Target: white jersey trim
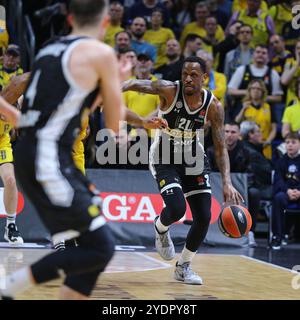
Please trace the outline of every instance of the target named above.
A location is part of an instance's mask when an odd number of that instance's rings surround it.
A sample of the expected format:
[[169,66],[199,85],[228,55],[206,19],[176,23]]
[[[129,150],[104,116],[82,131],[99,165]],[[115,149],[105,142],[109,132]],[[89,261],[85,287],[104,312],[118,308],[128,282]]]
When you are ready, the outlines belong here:
[[215,97],[213,93],[211,91],[211,98],[207,106],[206,112],[204,120],[204,124],[207,123],[207,116],[211,103]]
[[187,113],[193,115],[200,111],[204,106],[206,102],[207,98],[208,95],[207,90],[206,90],[202,88],[202,90],[204,93],[204,98],[201,106],[195,110],[190,110],[190,109],[185,99],[183,89],[183,85],[182,87],[182,95],[185,108],[187,112]]
[[181,185],[178,183],[172,183],[165,186],[165,187],[161,189],[160,193],[166,192],[165,191],[170,189],[173,188],[177,187],[181,189],[182,189]]
[[177,101],[179,93],[180,88],[180,84],[179,81],[175,81],[177,87],[176,92],[175,98],[174,99],[172,103],[168,109],[164,111],[162,110],[159,111],[163,114],[167,114],[171,112],[175,105]]
[[74,195],[74,189],[62,173],[60,168],[59,155],[59,139],[63,134],[71,119],[79,113],[83,102],[86,97],[86,95],[79,91],[70,88],[61,104],[53,112],[44,127],[38,130],[36,134],[37,140],[37,152],[35,161],[36,171],[36,180],[41,183],[42,187],[52,204],[63,207],[70,207],[72,203]]
[[184,197],[188,197],[196,194],[208,193],[211,194],[211,189],[204,189],[202,190],[195,190],[188,192],[184,194],[186,196]]

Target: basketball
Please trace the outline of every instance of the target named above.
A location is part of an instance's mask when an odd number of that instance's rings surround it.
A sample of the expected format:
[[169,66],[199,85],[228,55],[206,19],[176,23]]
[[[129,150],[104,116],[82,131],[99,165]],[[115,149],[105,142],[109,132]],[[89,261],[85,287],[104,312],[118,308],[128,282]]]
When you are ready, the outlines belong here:
[[247,235],[252,225],[252,220],[251,216],[249,212],[245,207],[238,205],[231,205],[224,208],[221,212],[218,221],[219,228],[224,235],[231,238],[240,238],[245,235]]

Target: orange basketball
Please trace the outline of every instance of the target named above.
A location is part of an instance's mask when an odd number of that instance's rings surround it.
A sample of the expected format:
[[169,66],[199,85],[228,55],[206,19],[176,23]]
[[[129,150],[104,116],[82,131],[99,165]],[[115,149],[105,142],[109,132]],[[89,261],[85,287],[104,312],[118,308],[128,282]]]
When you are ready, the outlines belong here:
[[219,228],[224,235],[231,238],[239,238],[245,235],[247,235],[252,225],[252,220],[251,216],[249,212],[245,207],[238,205],[231,205],[226,207],[221,211],[218,221]]

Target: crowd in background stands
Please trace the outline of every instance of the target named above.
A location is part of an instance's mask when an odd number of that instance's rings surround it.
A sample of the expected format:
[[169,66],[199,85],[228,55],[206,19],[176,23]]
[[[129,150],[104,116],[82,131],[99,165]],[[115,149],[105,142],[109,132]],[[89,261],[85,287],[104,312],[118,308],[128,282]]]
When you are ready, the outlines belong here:
[[[254,235],[257,217],[260,213],[260,203],[262,199],[273,199],[273,224],[274,238],[271,246],[278,250],[284,242],[286,230],[282,221],[283,211],[290,204],[300,207],[300,180],[300,47],[299,30],[295,30],[291,22],[293,18],[292,7],[300,3],[300,1],[224,0],[191,1],[185,0],[126,0],[110,2],[110,22],[103,41],[113,47],[118,55],[125,55],[131,59],[133,64],[132,77],[140,79],[163,79],[175,81],[180,79],[183,59],[189,56],[198,56],[205,60],[208,76],[204,85],[223,103],[225,111],[225,138],[233,172],[247,172],[249,179],[249,208],[254,218],[252,229],[253,240],[249,245],[256,246]],[[31,18],[37,39],[37,49],[52,36],[65,34],[69,32],[66,16],[69,1],[29,1],[24,1],[24,10]],[[0,35],[0,43],[3,49],[3,62],[0,68],[0,86],[5,86],[10,77],[21,72],[17,47],[8,47],[8,38],[3,31]],[[128,91],[124,95],[125,104],[132,110],[143,117],[157,112],[159,101],[157,96]],[[218,170],[215,162],[208,123],[206,130],[205,147],[209,156],[213,170]],[[96,113],[93,117],[92,127],[99,129],[104,125],[101,113]],[[128,128],[129,136],[134,137],[141,128]],[[93,158],[86,163],[94,167],[98,165]],[[38,11],[46,6],[49,10]]]

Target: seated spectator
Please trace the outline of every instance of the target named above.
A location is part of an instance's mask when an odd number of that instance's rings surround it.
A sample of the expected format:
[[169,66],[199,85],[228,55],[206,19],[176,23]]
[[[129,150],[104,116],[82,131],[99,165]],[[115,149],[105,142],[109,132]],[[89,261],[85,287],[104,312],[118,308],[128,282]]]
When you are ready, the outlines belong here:
[[273,190],[272,215],[272,225],[273,237],[271,247],[276,250],[280,249],[285,232],[285,217],[284,212],[288,207],[290,205],[294,205],[300,207],[300,153],[299,155],[300,147],[300,137],[298,133],[289,133],[285,138],[287,153],[276,163],[274,179]]
[[202,38],[206,41],[211,45],[216,45],[220,42],[225,39],[224,34],[222,37],[218,36],[220,37],[217,36],[218,24],[217,18],[213,16],[209,16],[205,19],[205,23],[204,27],[206,32],[206,35]]
[[152,12],[156,9],[160,9],[163,13],[163,19],[165,28],[170,26],[170,17],[169,12],[164,4],[157,0],[138,0],[140,1],[135,1],[135,3],[128,11],[128,20],[131,21],[137,17],[143,17],[146,19],[147,23],[150,23]]
[[147,29],[146,20],[142,17],[136,17],[132,22],[130,29],[132,35],[131,46],[135,51],[138,54],[142,53],[148,55],[155,64],[157,56],[157,52],[156,47],[155,47],[147,42],[143,39],[145,33]]
[[284,67],[284,70],[281,77],[281,84],[288,87],[286,102],[287,106],[291,104],[295,100],[297,96],[296,90],[296,84],[297,80],[300,76],[300,39],[296,41],[296,45],[294,50],[296,59],[286,61],[286,63]]
[[130,48],[131,44],[131,35],[129,32],[125,31],[121,31],[115,34],[115,51],[117,51],[126,49]]
[[271,160],[272,156],[272,149],[271,144],[276,135],[277,126],[275,120],[274,115],[270,106],[266,101],[267,91],[265,84],[262,80],[252,80],[249,84],[242,108],[238,115],[235,117],[235,121],[239,123],[245,120],[252,121],[259,125],[262,133],[263,151],[266,158]]
[[[158,95],[149,94],[145,94],[140,92],[134,91],[127,91],[123,93],[125,105],[131,110],[137,114],[142,117],[146,117],[156,112],[157,112],[160,101]],[[158,79],[150,73],[153,67],[153,62],[151,59],[151,57],[145,54],[138,54],[137,59],[137,64],[135,70],[135,74],[134,78],[144,80],[149,80],[153,81]],[[136,135],[136,131],[142,130],[142,131],[146,130],[143,128],[139,128],[131,130],[130,134],[132,138]],[[149,137],[151,136],[152,132],[148,132]]]
[[196,56],[196,54],[199,49],[203,49],[203,42],[201,38],[201,37],[196,34],[192,34],[192,33],[186,37],[185,42],[183,49],[183,57],[186,58],[192,56]]
[[206,63],[206,72],[208,76],[206,78],[203,84],[205,88],[210,90],[216,96],[218,100],[220,100],[223,106],[224,106],[224,98],[226,93],[227,87],[227,83],[225,75],[214,70],[213,67],[213,58],[212,54],[207,52],[203,50],[198,50],[197,52],[197,56],[203,59]]
[[293,17],[292,12],[292,8],[291,1],[282,1],[282,3],[278,3],[273,5],[269,8],[268,13],[272,18],[274,22],[276,34],[281,35],[282,35],[283,30],[283,26],[287,23],[291,24],[291,21]]
[[112,47],[115,47],[115,35],[121,31],[125,30],[124,29],[121,25],[122,23],[124,8],[118,1],[114,1],[110,3],[109,10],[109,16],[110,18],[109,23],[106,29],[104,38],[104,42]]
[[[260,189],[261,185],[259,184],[256,185],[256,181],[253,178],[254,174],[251,170],[250,162],[252,158],[247,148],[244,147],[244,143],[240,139],[240,131],[239,124],[233,122],[225,124],[225,142],[229,157],[230,163],[231,172],[248,173],[248,197],[249,201],[248,208],[250,213],[252,217],[252,226],[248,235],[247,240],[247,244],[251,247],[257,247],[254,234],[256,225],[256,218],[259,213],[260,207],[261,194]],[[217,165],[214,150],[214,146],[207,148],[207,153],[212,171],[219,171]]]
[[218,23],[216,17],[212,16],[208,16],[205,21],[205,25],[206,35],[203,39],[203,49],[208,52],[214,54],[214,68],[217,69],[219,64],[219,54],[216,52],[214,52],[214,47],[216,47],[219,43],[223,41],[225,37],[217,37],[217,31]]
[[240,27],[238,32],[237,37],[240,43],[236,48],[228,52],[226,55],[224,67],[224,74],[226,75],[227,79],[231,79],[233,74],[239,66],[246,66],[252,59],[253,54],[254,50],[250,45],[253,35],[253,30],[251,26],[245,24]]
[[271,185],[271,173],[272,169],[271,162],[263,155],[263,151],[262,136],[261,131],[259,127],[255,122],[251,121],[243,121],[240,125],[240,131],[244,146],[249,152],[250,156],[250,166],[251,170],[254,174],[253,178],[256,182],[256,185],[264,186]]
[[118,55],[118,57],[119,61],[121,56],[125,56],[127,59],[131,61],[132,67],[131,73],[130,75],[132,78],[135,74],[135,68],[137,64],[137,55],[135,51],[131,48],[126,48],[122,49],[119,49],[117,53]]
[[179,80],[181,79],[181,75],[183,63],[183,59],[181,55],[181,50],[179,42],[175,39],[170,39],[166,44],[166,56],[168,60],[168,62],[156,69],[154,74],[157,78],[162,79],[173,81]]
[[[247,9],[247,0],[233,0],[232,7],[232,12],[239,11],[246,9]],[[268,10],[268,6],[266,1],[261,1],[259,9],[260,9],[264,11]]]
[[251,44],[254,48],[259,44],[267,45],[268,43],[269,37],[275,34],[275,27],[273,19],[268,15],[268,10],[261,10],[261,6],[262,0],[247,0],[247,8],[240,10],[234,12],[230,20],[226,29],[226,35],[228,30],[232,23],[238,20],[244,23],[252,26],[253,30],[253,36]]
[[[196,5],[195,11],[195,15],[196,21],[188,24],[184,28],[180,38],[180,44],[183,49],[185,43],[186,37],[190,34],[196,34],[201,37],[204,38],[206,37],[207,33],[205,29],[205,23],[206,19],[210,14],[209,10],[206,4],[202,2],[198,2]],[[221,26],[217,25],[216,38],[219,42],[220,41],[225,38],[224,37],[224,32]]]
[[270,64],[271,67],[278,72],[279,76],[281,76],[283,72],[285,64],[287,63],[291,63],[293,59],[293,55],[290,51],[285,49],[285,42],[283,37],[279,35],[276,34],[270,37],[270,46],[273,51],[273,56],[271,61]]
[[5,7],[1,5],[0,6],[0,63],[4,62],[3,61],[3,55],[8,45],[9,37],[7,30],[6,21],[6,14]]
[[258,45],[255,49],[253,56],[253,63],[243,66],[238,67],[234,73],[229,81],[228,86],[228,94],[231,100],[230,109],[230,116],[234,118],[240,111],[242,107],[242,102],[247,92],[247,88],[251,80],[255,79],[259,79],[263,80],[265,84],[268,91],[267,100],[268,103],[280,103],[282,98],[283,92],[280,83],[280,78],[277,72],[268,66],[268,47],[264,45]]
[[231,1],[225,0],[206,0],[206,2],[208,6],[211,13],[212,14],[216,17],[218,22],[223,29],[225,29],[228,23],[231,16],[231,9],[232,5]]
[[[277,34],[270,37],[270,46],[273,56],[271,61],[269,65],[272,69],[276,70],[280,77],[281,77],[285,66],[288,62],[289,64],[293,62],[293,55],[290,51],[285,49],[285,42],[283,37]],[[287,87],[286,86],[282,86],[282,88],[284,92],[283,100],[283,104],[285,104],[287,91]],[[282,114],[282,113],[281,113],[280,118],[281,120]]]
[[180,34],[181,34],[184,27],[191,22],[194,14],[194,1],[186,0],[177,0],[179,1],[174,1],[174,5],[172,11],[173,21],[173,28],[175,35],[176,33],[176,38],[179,38]]
[[236,49],[239,44],[238,34],[239,30],[242,25],[242,23],[238,21],[229,27],[229,33],[224,40],[218,43],[217,45],[213,46],[213,54],[214,56],[218,55],[218,71],[224,73],[224,66],[226,54],[232,50]]
[[282,137],[284,138],[291,132],[298,132],[300,135],[300,78],[296,83],[296,85],[297,99],[295,99],[295,103],[290,106],[286,107],[286,108],[283,115],[282,122]]
[[9,83],[11,78],[16,75],[20,75],[23,74],[23,70],[20,66],[20,50],[18,46],[13,44],[10,44],[5,52],[3,56],[3,63],[0,67],[0,91]]
[[162,27],[163,21],[163,14],[160,9],[156,9],[152,11],[151,20],[151,29],[147,30],[145,34],[143,39],[147,42],[151,44],[156,47],[157,53],[157,58],[155,63],[154,68],[157,68],[166,63],[168,60],[165,54],[166,45],[167,41],[171,39],[175,39],[175,35],[171,29]]

